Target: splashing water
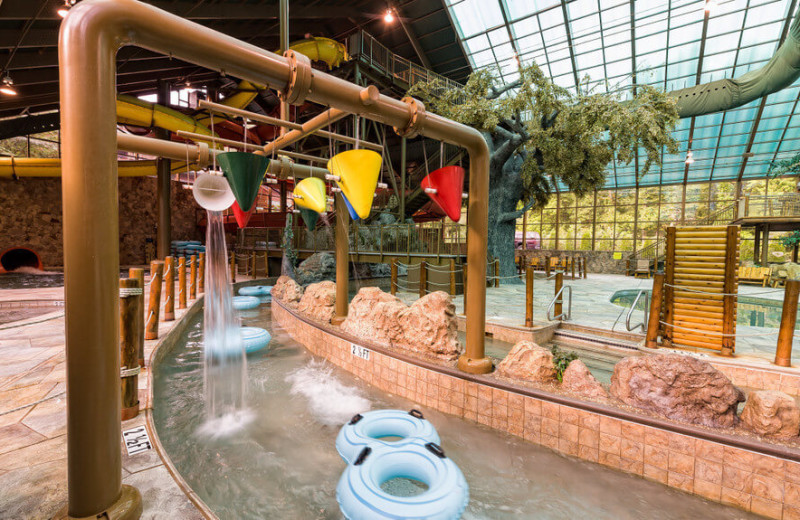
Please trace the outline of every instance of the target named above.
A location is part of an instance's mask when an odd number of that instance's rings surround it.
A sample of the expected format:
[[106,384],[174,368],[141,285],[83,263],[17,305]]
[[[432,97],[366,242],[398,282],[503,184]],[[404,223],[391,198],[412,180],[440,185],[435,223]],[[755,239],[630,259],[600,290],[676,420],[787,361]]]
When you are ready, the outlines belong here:
[[207,424],[200,431],[212,431],[216,433],[228,433],[239,429],[245,425],[249,414],[245,411],[246,361],[240,334],[240,327],[233,309],[227,262],[226,246],[222,216],[221,212],[208,211],[208,220],[206,248],[205,294],[204,317],[204,385],[206,402]]
[[296,395],[302,395],[307,399],[309,408],[314,416],[319,422],[328,426],[339,426],[343,424],[356,414],[368,411],[371,407],[370,401],[366,399],[358,388],[346,385],[339,380],[333,373],[332,367],[323,362],[312,361],[304,366],[292,372],[285,378],[291,385],[291,394]]

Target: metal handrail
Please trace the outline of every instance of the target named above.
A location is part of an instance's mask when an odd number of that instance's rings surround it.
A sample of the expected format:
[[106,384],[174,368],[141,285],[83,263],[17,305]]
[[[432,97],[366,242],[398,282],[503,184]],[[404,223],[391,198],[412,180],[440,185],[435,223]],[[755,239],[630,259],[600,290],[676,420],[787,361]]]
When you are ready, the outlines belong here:
[[[560,320],[569,321],[571,317],[572,301],[572,285],[564,285],[558,292],[551,301],[547,309],[547,317],[548,321]],[[565,289],[568,289],[568,304],[566,313],[563,312],[555,317],[551,317],[551,313],[556,303],[564,303],[563,300],[559,300]]]
[[[649,294],[646,289],[641,289],[637,294],[626,316],[626,328],[629,332],[641,326],[643,332],[646,330],[649,316]],[[644,319],[641,323],[631,326],[630,322],[634,311],[638,302],[642,295],[644,295],[645,308],[644,309]]]

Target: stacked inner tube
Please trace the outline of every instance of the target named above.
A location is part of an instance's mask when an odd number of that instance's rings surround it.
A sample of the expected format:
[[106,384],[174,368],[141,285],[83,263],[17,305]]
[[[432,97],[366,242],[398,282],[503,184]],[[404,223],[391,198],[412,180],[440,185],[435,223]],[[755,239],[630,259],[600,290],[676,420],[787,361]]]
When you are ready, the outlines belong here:
[[[340,478],[337,488],[337,500],[344,515],[348,520],[381,520],[418,519],[455,520],[461,517],[469,501],[468,485],[461,471],[455,463],[447,457],[439,445],[440,439],[434,427],[419,411],[378,410],[355,415],[340,431],[336,440],[336,449],[348,465]],[[411,479],[424,483],[428,489],[412,496],[399,496],[383,491],[382,485],[399,478]]]
[[254,285],[256,286],[249,286],[241,287],[237,293],[241,296],[245,296],[258,297],[260,301],[265,303],[271,301],[271,292],[272,286]]
[[188,260],[193,255],[198,255],[202,252],[205,253],[205,246],[199,241],[172,241],[170,249],[171,256],[176,257],[184,256]]

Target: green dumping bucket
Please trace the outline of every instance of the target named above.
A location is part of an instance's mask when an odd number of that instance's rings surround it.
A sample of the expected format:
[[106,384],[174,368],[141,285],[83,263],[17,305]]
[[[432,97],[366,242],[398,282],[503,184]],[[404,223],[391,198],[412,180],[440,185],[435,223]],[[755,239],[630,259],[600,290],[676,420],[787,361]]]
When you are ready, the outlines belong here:
[[243,152],[227,152],[217,155],[217,161],[222,169],[240,208],[245,212],[250,211],[254,205],[269,162],[269,158],[251,153]]
[[319,217],[318,213],[312,210],[304,208],[299,208],[301,215],[306,226],[309,231],[314,231]]

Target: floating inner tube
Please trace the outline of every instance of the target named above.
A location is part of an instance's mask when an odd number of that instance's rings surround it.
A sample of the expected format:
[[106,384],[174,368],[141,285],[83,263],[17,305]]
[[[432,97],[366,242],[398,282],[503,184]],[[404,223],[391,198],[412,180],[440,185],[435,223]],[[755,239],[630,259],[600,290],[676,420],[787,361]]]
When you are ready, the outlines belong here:
[[248,353],[260,351],[268,345],[271,339],[271,335],[265,329],[254,327],[241,327],[241,336],[244,350]]
[[[455,520],[461,517],[469,501],[469,489],[463,474],[456,464],[445,456],[438,444],[428,443],[417,439],[402,446],[391,446],[376,444],[364,448],[355,461],[344,470],[337,486],[337,500],[344,515],[348,520],[384,520],[417,519]],[[389,492],[395,479],[411,479],[422,483],[428,487],[418,494],[407,496],[398,496]],[[386,485],[386,490],[382,489],[382,485]]]
[[267,296],[271,294],[272,286],[247,286],[239,289],[238,294],[245,296]]
[[253,296],[236,296],[232,297],[234,309],[239,310],[246,310],[258,308],[262,301],[257,297]]
[[[336,448],[341,457],[349,464],[353,462],[361,451],[367,446],[378,444],[396,447],[417,440],[439,444],[440,439],[433,425],[428,421],[424,419],[421,412],[414,410],[407,412],[400,410],[375,410],[355,415],[340,431],[336,440]],[[389,438],[397,438],[401,438],[396,440],[385,440]]]

